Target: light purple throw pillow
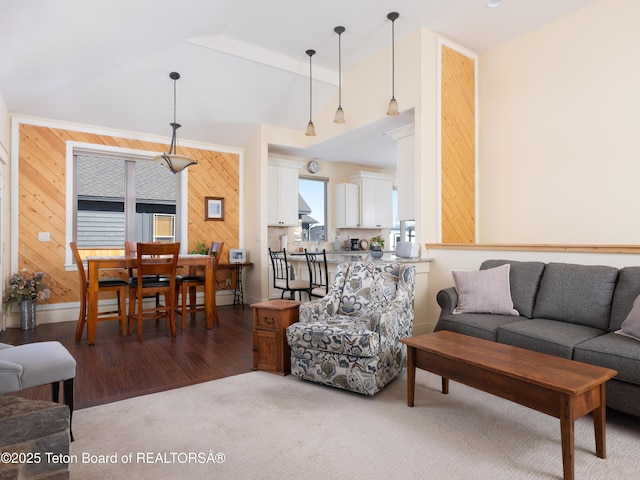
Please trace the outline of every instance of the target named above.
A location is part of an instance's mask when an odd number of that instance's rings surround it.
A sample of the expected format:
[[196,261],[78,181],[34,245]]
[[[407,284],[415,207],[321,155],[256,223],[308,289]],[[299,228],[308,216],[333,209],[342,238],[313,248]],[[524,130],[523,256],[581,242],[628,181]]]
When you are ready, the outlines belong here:
[[454,314],[467,313],[486,313],[518,316],[519,312],[513,308],[513,302],[511,296],[509,279],[510,265],[506,264],[501,266],[484,270],[474,271],[452,271],[458,298],[457,305],[453,312]]
[[633,306],[631,310],[626,318],[621,325],[621,329],[616,331],[616,333],[630,337],[640,341],[640,295],[634,301]]

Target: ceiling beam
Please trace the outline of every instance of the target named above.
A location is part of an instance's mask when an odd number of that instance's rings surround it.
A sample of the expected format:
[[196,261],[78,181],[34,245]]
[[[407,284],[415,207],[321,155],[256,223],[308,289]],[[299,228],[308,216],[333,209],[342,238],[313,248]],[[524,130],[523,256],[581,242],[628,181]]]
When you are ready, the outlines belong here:
[[[272,51],[258,47],[254,45],[236,40],[220,35],[210,36],[192,38],[185,41],[200,46],[244,59],[308,78],[309,72],[309,64],[306,54],[304,61],[276,53]],[[339,82],[338,73],[324,68],[319,67],[313,64],[313,79],[334,86],[338,86]]]

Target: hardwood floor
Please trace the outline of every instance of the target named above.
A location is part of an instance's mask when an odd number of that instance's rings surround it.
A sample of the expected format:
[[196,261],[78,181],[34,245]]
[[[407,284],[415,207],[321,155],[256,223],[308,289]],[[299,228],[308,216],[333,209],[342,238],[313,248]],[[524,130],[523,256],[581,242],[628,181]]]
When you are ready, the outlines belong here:
[[[198,313],[194,323],[188,319],[185,330],[180,329],[181,317],[177,316],[178,326],[176,339],[171,337],[162,318],[157,324],[154,320],[145,321],[143,342],[138,344],[135,332],[125,337],[119,333],[117,322],[99,322],[95,345],[87,345],[86,340],[86,329],[80,343],[74,340],[76,322],[69,322],[39,325],[35,330],[27,331],[12,328],[0,333],[0,342],[15,345],[40,341],[56,340],[62,343],[76,359],[77,367],[75,382],[75,410],[142,395],[185,386],[252,371],[252,346],[253,308],[239,306],[219,306],[220,325],[208,330],[202,313]],[[50,386],[41,386],[17,392],[16,395],[29,399],[50,400]]]

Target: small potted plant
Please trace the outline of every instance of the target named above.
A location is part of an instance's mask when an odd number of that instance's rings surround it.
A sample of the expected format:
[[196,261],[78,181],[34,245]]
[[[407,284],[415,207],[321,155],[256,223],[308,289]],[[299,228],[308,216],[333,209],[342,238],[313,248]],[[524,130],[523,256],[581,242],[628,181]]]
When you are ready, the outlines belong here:
[[9,281],[9,286],[5,291],[3,297],[3,302],[6,307],[15,303],[19,303],[21,308],[21,329],[25,330],[35,328],[36,324],[35,309],[35,303],[42,303],[46,300],[47,296],[48,285],[44,283],[45,274],[42,272],[31,272],[23,268],[19,273],[12,275]]
[[193,254],[208,255],[209,251],[209,249],[204,242],[200,241],[197,241],[196,248],[189,253]]
[[384,238],[379,235],[372,238],[371,237],[370,244],[371,256],[374,258],[380,258],[383,256],[384,242]]

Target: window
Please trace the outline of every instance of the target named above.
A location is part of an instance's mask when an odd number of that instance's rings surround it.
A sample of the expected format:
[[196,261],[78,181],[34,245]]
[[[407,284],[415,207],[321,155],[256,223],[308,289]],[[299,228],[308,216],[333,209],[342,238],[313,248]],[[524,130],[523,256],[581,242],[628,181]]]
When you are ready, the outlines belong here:
[[298,201],[299,225],[295,230],[294,235],[295,241],[312,242],[318,238],[321,240],[326,240],[326,217],[327,179],[307,178],[301,177],[299,180],[299,197]]
[[142,159],[120,158],[108,156],[75,155],[75,207],[74,236],[80,248],[122,248],[126,240],[142,242],[158,241],[169,242],[176,241],[177,177],[159,163]]
[[398,201],[397,188],[394,187],[392,195],[393,209],[393,225],[389,233],[389,244],[393,250],[394,249],[398,241],[404,241],[415,242],[415,220],[407,221],[398,221]]
[[158,242],[173,243],[175,240],[175,214],[154,214],[153,235],[153,241]]

